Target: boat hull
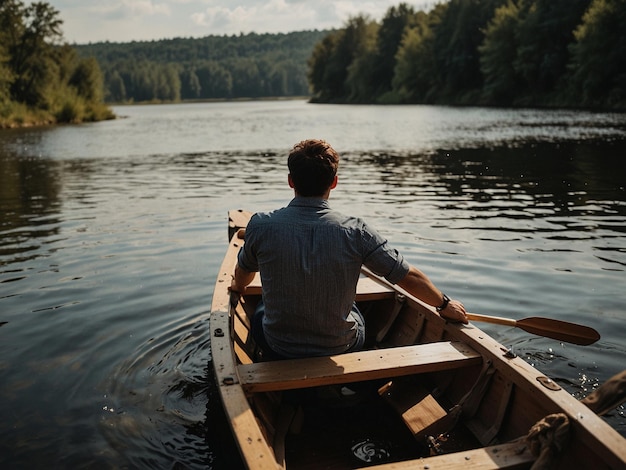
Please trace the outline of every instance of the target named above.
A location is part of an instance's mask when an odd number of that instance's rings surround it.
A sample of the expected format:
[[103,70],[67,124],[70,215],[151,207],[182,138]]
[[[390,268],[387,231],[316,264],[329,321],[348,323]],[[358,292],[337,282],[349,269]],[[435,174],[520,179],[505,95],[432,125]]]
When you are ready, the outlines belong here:
[[[259,362],[258,352],[249,332],[251,316],[262,290],[258,276],[242,297],[228,290],[250,212],[234,211],[229,214],[229,236],[231,240],[216,282],[211,311],[211,346],[213,367],[220,395],[243,460],[248,468],[373,468],[433,468],[529,468],[540,459],[549,459],[549,468],[626,468],[626,440],[583,404],[521,358],[512,356],[504,347],[476,326],[447,323],[429,306],[364,269],[355,298],[366,318],[368,336],[365,351],[328,357]],[[561,445],[562,452],[552,451]]]

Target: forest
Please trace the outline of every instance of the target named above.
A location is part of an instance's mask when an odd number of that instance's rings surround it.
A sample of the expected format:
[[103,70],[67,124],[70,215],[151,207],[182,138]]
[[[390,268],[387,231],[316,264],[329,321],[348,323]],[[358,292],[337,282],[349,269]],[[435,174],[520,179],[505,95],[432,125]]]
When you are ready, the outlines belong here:
[[248,98],[309,96],[309,86],[307,80],[307,61],[315,44],[321,40],[330,31],[305,31],[283,34],[258,34],[254,33],[229,36],[209,36],[201,38],[181,38],[125,43],[113,43],[107,42],[75,46],[82,57],[95,57],[103,71],[105,101],[119,103]]
[[76,50],[63,42],[62,23],[58,11],[45,2],[37,2],[26,5],[20,0],[0,0],[0,127],[11,127],[62,122],[74,122],[93,121],[112,118],[114,113],[103,103],[102,75],[97,62],[94,58],[81,58]]
[[626,110],[626,96],[626,0],[451,0],[437,5],[428,12],[416,11],[405,3],[390,8],[380,23],[364,15],[353,17],[340,29],[330,32],[316,45],[308,62],[308,75],[313,101],[340,103],[426,103],[439,104],[589,108],[593,109]]
[[363,14],[352,17],[338,30],[292,32],[285,34],[247,34],[120,43],[108,42],[80,45],[64,43],[59,12],[43,1],[25,5],[21,0],[0,0],[0,127],[61,122],[81,122],[113,118],[112,110],[104,103],[167,102],[194,100],[308,96],[312,102],[397,104],[412,103],[528,107],[563,107],[626,111],[626,0],[451,0],[437,3],[430,9],[417,11],[404,2],[390,8],[380,21]]
[[578,107],[612,110],[626,110],[626,36],[621,25],[626,24],[626,0],[451,0],[437,3],[428,11],[417,11],[403,2],[390,8],[380,21],[361,14],[350,18],[342,28],[329,31],[309,31],[284,34],[251,34],[235,36],[213,36],[126,43],[100,43],[75,46],[82,58],[96,57],[104,76],[104,97],[107,102],[154,102],[188,100],[310,96],[313,102],[342,103],[415,103],[471,105],[554,107]]

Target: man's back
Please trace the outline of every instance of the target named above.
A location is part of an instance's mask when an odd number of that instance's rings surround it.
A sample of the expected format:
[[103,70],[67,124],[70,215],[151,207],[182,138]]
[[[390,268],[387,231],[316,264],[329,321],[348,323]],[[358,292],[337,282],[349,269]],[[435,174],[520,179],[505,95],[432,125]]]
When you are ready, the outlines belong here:
[[266,214],[255,214],[248,225],[244,246],[240,251],[231,286],[232,290],[242,292],[253,279],[255,271],[260,271],[263,287],[263,300],[253,317],[252,334],[263,349],[270,349],[282,356],[291,357],[335,354],[358,349],[363,345],[365,333],[364,320],[353,302],[361,266],[365,265],[372,271],[434,306],[447,318],[467,323],[464,306],[459,301],[452,301],[438,289],[423,272],[408,264],[398,252],[388,246],[387,241],[360,219],[343,216],[331,210],[327,201],[331,192],[338,184],[339,155],[325,140],[309,139],[295,145],[288,156],[288,182],[295,196],[288,207]]
[[394,250],[387,249],[386,241],[359,219],[344,216],[332,210],[325,199],[296,197],[287,207],[267,214],[256,214],[251,220],[246,233],[246,242],[239,258],[239,265],[249,271],[261,270],[265,315],[263,327],[268,344],[275,352],[287,356],[327,355],[345,352],[357,341],[357,313],[353,312],[353,302],[361,266],[365,264],[393,281],[402,278],[408,269],[401,256]]

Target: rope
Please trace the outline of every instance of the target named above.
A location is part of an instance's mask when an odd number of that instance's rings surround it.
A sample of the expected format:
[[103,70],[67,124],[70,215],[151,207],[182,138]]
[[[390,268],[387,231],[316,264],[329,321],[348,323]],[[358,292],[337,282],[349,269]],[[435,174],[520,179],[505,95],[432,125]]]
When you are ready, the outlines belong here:
[[[530,429],[525,439],[530,450],[537,458],[530,470],[549,470],[555,467],[556,460],[566,447],[569,439],[569,419],[564,413],[550,414],[538,422]],[[626,400],[626,369],[616,375],[587,397],[582,400],[591,410],[600,415],[618,406]]]
[[616,408],[626,400],[626,369],[612,377],[593,392],[580,401],[587,406],[598,415],[602,415]]
[[548,415],[538,422],[531,428],[526,438],[526,442],[530,450],[537,458],[530,470],[549,470],[553,468],[556,460],[567,444],[569,437],[569,420],[567,416],[562,413]]

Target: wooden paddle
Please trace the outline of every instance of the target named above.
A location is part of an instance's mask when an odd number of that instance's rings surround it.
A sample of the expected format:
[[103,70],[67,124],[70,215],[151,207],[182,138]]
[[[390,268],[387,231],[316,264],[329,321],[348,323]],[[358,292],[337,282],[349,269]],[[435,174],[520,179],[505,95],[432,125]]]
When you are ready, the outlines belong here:
[[[525,331],[536,335],[546,337],[579,345],[589,345],[594,343],[600,339],[600,334],[595,330],[589,327],[559,320],[539,317],[530,317],[522,320],[518,320],[472,313],[466,313],[469,320],[491,323],[521,328]],[[370,270],[363,266],[361,271],[368,276],[391,288],[391,284],[385,279],[375,274]]]
[[469,320],[516,327],[533,334],[579,345],[588,345],[592,344],[600,339],[600,334],[592,328],[585,326],[560,320],[538,317],[531,317],[519,320],[471,313],[466,313]]

